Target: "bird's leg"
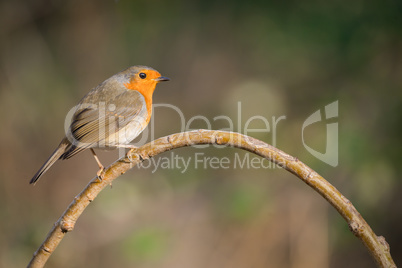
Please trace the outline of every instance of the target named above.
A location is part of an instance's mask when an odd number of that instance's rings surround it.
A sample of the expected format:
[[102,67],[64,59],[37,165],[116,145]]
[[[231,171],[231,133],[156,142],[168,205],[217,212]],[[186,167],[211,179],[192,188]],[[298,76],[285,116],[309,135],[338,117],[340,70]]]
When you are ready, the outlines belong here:
[[99,181],[101,182],[102,180],[103,174],[105,169],[103,165],[101,163],[95,152],[91,147],[90,149],[100,169],[98,170],[97,175]]
[[[121,148],[126,148],[130,149],[131,150],[129,151],[134,150],[138,149],[138,147],[130,144],[120,144],[115,146]],[[131,153],[130,155],[128,151],[128,153],[126,155],[130,161],[131,162],[133,162],[133,159],[130,157]]]

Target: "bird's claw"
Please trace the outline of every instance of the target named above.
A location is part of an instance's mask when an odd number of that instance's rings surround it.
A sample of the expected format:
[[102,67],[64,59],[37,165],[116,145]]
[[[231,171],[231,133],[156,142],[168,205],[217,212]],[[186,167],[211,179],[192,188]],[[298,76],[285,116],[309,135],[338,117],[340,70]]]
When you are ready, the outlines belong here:
[[131,149],[126,155],[126,156],[129,161],[129,162],[133,163],[138,161],[139,159],[141,162],[145,160],[144,159],[141,155],[141,154],[134,152],[137,150],[135,149]]
[[97,172],[97,176],[98,182],[102,182],[103,180],[103,178],[105,174],[105,168],[102,166]]

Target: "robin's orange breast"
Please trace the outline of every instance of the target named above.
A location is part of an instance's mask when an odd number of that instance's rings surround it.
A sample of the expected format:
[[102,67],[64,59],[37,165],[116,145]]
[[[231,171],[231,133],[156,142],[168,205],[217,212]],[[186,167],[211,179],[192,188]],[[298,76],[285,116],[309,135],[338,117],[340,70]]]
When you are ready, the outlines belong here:
[[147,110],[146,123],[148,123],[149,122],[152,114],[152,99],[154,88],[155,90],[156,83],[153,84],[155,85],[149,85],[148,83],[144,84],[139,84],[134,81],[130,83],[125,84],[125,87],[131,90],[135,90],[139,92],[143,97],[143,100],[137,100],[144,102]]

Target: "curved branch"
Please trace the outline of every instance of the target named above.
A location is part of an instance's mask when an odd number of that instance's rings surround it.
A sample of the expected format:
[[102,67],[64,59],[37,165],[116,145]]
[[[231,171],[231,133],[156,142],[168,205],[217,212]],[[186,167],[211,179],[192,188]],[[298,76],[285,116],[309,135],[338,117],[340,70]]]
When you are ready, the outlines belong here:
[[313,170],[297,159],[264,142],[238,133],[209,130],[198,130],[175,134],[155,140],[137,149],[129,151],[126,156],[118,160],[106,169],[101,182],[96,177],[92,179],[82,192],[76,196],[67,209],[55,224],[29,263],[27,267],[43,267],[47,260],[54,251],[66,233],[73,230],[76,221],[92,200],[108,185],[115,179],[144,160],[170,150],[198,144],[211,144],[226,145],[246,150],[267,159],[294,174],[325,198],[341,215],[347,222],[352,233],[361,240],[376,261],[379,267],[396,267],[390,254],[389,246],[383,236],[377,236],[349,200],[344,197],[336,188]]

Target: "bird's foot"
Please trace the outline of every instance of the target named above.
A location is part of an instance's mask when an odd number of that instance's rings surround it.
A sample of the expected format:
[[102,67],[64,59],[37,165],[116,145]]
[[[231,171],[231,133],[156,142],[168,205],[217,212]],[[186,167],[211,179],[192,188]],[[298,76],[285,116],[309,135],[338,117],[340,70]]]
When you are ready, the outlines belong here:
[[99,170],[97,172],[97,176],[98,182],[102,182],[103,180],[103,178],[105,174],[105,169],[102,165]]
[[143,156],[139,153],[136,152],[136,149],[132,149],[128,152],[127,152],[126,156],[130,163],[138,164],[139,162],[143,162],[144,160]]

